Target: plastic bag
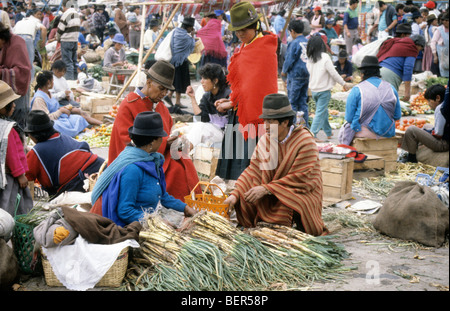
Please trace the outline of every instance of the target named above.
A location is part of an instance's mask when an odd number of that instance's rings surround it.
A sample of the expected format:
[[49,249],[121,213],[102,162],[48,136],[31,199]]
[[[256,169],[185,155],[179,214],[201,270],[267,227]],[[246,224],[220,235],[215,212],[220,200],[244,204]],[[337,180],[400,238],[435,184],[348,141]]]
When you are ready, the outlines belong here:
[[171,40],[173,35],[173,31],[171,31],[163,40],[159,46],[155,54],[155,58],[157,61],[161,61],[159,60],[170,62],[172,58],[171,44]]

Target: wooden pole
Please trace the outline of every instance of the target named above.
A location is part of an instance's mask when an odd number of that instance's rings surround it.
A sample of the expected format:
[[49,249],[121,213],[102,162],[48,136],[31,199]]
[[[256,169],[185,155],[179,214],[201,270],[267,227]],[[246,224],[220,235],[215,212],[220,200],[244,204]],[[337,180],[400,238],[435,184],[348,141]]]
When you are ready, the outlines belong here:
[[[143,60],[142,55],[143,57],[144,42],[144,38],[146,14],[146,9],[148,8],[147,6],[143,6],[141,10],[142,11],[141,14],[142,18],[141,19],[141,26],[140,43],[139,52],[138,65],[138,69],[141,69],[143,64]],[[141,76],[138,77],[138,81],[140,84],[141,80]]]
[[[177,5],[169,17],[169,20],[164,25],[156,39],[153,43],[153,44],[147,52],[145,56],[144,55],[144,59],[148,58],[155,48],[158,42],[161,38],[168,26],[170,22],[173,18],[180,7],[182,3],[178,3]],[[142,68],[137,68],[128,80],[126,84],[124,86],[120,91],[116,99],[116,103],[117,102],[121,99],[120,98],[129,85],[136,75],[141,69]]]
[[286,19],[285,26],[284,24],[283,30],[280,36],[280,40],[283,41],[284,36],[286,32],[286,30],[290,21],[293,11],[295,7],[295,1],[294,3],[293,1],[292,6],[288,14],[288,17]]
[[268,31],[270,30],[270,26],[267,18],[267,14],[264,7],[261,7],[262,12],[263,14],[263,18],[267,28],[267,32]]

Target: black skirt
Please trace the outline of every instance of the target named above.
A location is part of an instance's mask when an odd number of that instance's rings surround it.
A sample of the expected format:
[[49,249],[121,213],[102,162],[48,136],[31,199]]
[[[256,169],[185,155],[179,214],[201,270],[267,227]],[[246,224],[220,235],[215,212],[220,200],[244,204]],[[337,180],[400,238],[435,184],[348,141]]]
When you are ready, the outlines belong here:
[[232,109],[228,116],[228,123],[225,129],[222,144],[221,151],[216,170],[216,175],[223,179],[232,180],[237,180],[243,171],[249,166],[252,155],[258,141],[258,136],[255,138],[249,138],[245,141],[242,134],[238,129],[239,122],[238,121],[237,110]]
[[174,83],[173,84],[175,88],[175,91],[179,93],[185,93],[187,88],[191,83],[190,78],[189,66],[189,62],[187,59],[179,66],[175,67]]

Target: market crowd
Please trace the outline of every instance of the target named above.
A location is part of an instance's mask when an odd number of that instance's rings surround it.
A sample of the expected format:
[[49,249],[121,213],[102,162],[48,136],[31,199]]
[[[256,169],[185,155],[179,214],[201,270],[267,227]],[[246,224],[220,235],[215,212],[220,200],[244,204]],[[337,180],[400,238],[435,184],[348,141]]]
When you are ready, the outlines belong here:
[[[179,13],[162,34],[163,14],[147,14],[138,6],[125,6],[120,2],[108,6],[91,4],[73,9],[66,0],[59,7],[13,6],[2,7],[0,17],[0,161],[0,206],[14,216],[17,194],[22,195],[17,212],[23,214],[31,209],[33,203],[27,181],[37,181],[52,197],[67,191],[84,191],[84,180],[107,162],[107,166],[93,189],[91,212],[108,217],[122,226],[140,219],[145,211],[155,209],[159,203],[191,217],[196,212],[183,201],[191,193],[199,180],[192,159],[176,156],[189,142],[180,144],[170,112],[187,108],[181,103],[182,93],[189,97],[195,117],[204,125],[202,135],[219,132],[221,153],[215,174],[225,180],[236,180],[236,187],[225,202],[235,207],[238,223],[245,227],[251,227],[262,221],[292,226],[314,235],[328,234],[321,216],[323,193],[317,145],[320,130],[330,139],[333,135],[328,114],[331,91],[338,83],[348,93],[345,113],[346,123],[339,135],[340,142],[349,146],[354,137],[391,137],[395,135],[395,121],[401,118],[400,100],[409,101],[413,74],[430,71],[437,76],[448,78],[449,18],[447,9],[440,11],[433,0],[421,5],[409,1],[394,6],[379,0],[367,13],[365,25],[360,25],[359,0],[350,0],[347,8],[342,11],[328,9],[318,1],[296,9],[288,20],[287,8],[278,7],[265,16],[249,2],[238,2],[229,11],[217,10],[186,17]],[[142,45],[145,51],[152,50],[142,69],[142,78],[120,103],[111,136],[108,158],[102,159],[92,152],[88,144],[74,139],[83,129],[103,123],[83,111],[68,85],[74,81],[89,90],[95,89],[98,82],[90,75],[84,56],[87,50],[104,50],[104,67],[122,67],[129,61],[126,56],[130,49],[138,50]],[[408,161],[415,161],[416,142],[432,142],[436,151],[449,151],[448,104],[444,100],[449,89],[436,88],[425,95],[436,112],[436,126],[432,133],[415,130],[403,148],[409,152]],[[377,52],[363,57],[357,65],[354,61],[359,51],[378,42]],[[267,163],[267,147],[275,142],[277,146],[277,163]],[[190,84],[193,70],[201,82],[200,94]],[[308,105],[309,97],[315,102],[315,114],[311,115]],[[279,78],[286,90],[286,95],[279,93]],[[361,74],[361,81],[355,81],[355,69]],[[400,99],[399,90],[404,83],[404,97]]]

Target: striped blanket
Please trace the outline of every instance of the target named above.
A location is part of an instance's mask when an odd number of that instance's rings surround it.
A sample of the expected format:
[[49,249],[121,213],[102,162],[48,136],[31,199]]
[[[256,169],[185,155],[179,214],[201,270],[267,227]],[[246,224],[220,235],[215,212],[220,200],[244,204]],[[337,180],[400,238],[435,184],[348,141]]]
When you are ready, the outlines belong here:
[[[278,156],[274,159],[272,153],[270,159],[266,150],[270,140],[267,135],[263,136],[257,145],[250,164],[237,180],[236,187],[232,194],[241,199],[235,204],[237,218],[240,224],[246,227],[254,227],[260,221],[288,226],[293,226],[294,211],[301,217],[301,225],[306,233],[317,236],[328,234],[322,218],[322,179],[317,146],[310,132],[302,127],[294,128],[290,137],[283,143],[278,143],[275,152]],[[246,202],[243,198],[245,193],[252,188],[261,185],[265,186],[273,194],[264,196],[254,204]],[[277,165],[271,168],[268,160],[276,161]]]

